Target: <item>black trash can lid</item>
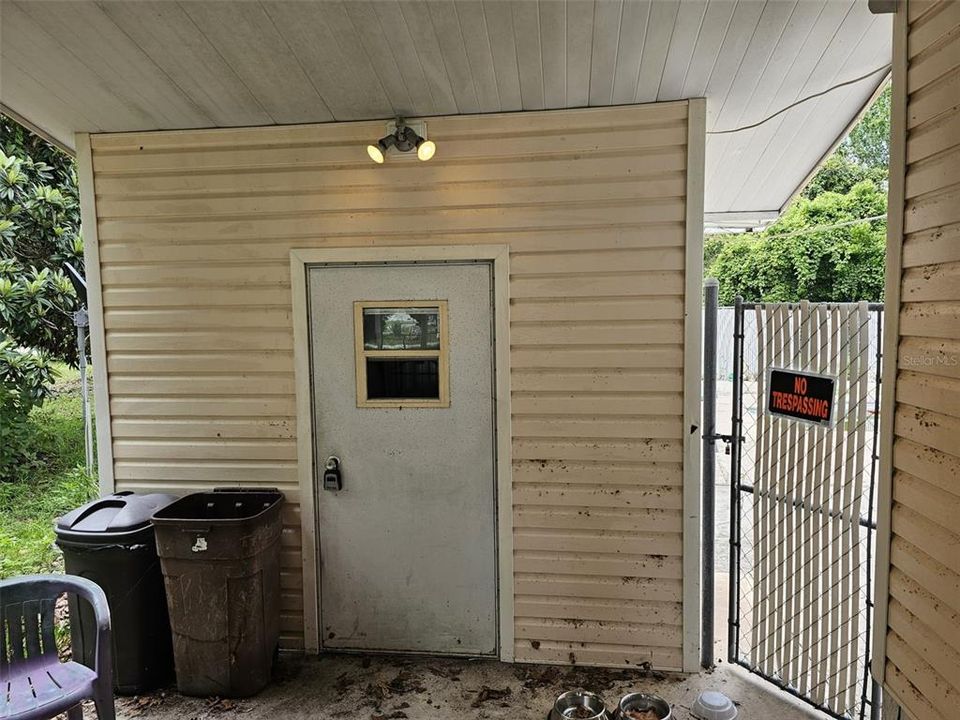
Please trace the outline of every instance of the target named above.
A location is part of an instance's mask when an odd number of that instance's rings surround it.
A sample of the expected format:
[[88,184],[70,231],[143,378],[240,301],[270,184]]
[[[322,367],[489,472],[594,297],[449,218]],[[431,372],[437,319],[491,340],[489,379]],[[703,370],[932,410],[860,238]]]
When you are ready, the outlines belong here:
[[56,533],[59,538],[95,542],[106,540],[111,536],[134,533],[150,526],[150,521],[153,514],[176,500],[176,496],[165,494],[138,494],[128,491],[114,494],[92,501],[68,513],[57,520]]

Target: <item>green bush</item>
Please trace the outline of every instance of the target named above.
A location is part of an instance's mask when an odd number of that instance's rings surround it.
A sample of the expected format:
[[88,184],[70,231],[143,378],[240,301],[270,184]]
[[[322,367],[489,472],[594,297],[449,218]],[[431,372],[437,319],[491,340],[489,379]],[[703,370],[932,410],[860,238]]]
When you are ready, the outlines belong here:
[[75,170],[70,158],[0,114],[0,413],[0,482],[22,474],[36,462],[29,452],[29,431],[27,419],[32,409],[43,403],[51,379],[49,359],[58,359],[76,366],[78,359],[72,316],[79,306],[75,291],[62,270],[66,261],[82,272],[83,243],[79,231],[79,212]]
[[709,258],[706,273],[720,281],[720,304],[731,304],[738,295],[749,301],[775,302],[818,301],[882,301],[884,278],[885,219],[859,222],[861,218],[885,215],[886,195],[869,179],[857,184],[846,194],[823,192],[811,200],[800,198],[773,226],[761,232],[712,237],[706,245],[705,256]]
[[17,347],[12,341],[0,338],[0,434],[0,481],[16,479],[34,459],[29,456],[31,430],[28,420],[31,410],[41,404],[47,395],[52,378],[52,370],[49,360],[39,351]]
[[835,154],[825,161],[818,172],[805,188],[802,194],[804,198],[811,200],[825,192],[833,192],[841,194],[849,193],[858,182],[871,181],[879,188],[885,190],[887,179],[887,169],[864,167],[848,160],[839,154]]
[[[53,357],[76,365],[77,357],[72,320],[73,313],[79,305],[72,285],[63,272],[65,261],[82,270],[83,243],[80,235],[76,188],[74,173],[55,172],[53,167],[25,156],[10,155],[0,149],[0,334],[22,346],[41,349]],[[59,179],[60,185],[55,187],[46,183]]]

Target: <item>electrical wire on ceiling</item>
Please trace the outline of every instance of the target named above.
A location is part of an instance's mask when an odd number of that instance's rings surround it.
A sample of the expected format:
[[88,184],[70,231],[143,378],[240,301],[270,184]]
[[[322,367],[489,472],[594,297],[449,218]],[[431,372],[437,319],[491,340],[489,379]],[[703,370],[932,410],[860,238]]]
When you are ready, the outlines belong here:
[[799,105],[827,94],[841,88],[861,82],[881,72],[887,72],[892,68],[891,64],[887,64],[863,75],[835,85],[822,91],[800,99],[765,118],[755,123],[748,125],[731,129],[708,131],[706,135],[719,135],[736,133],[752,129],[764,124]]

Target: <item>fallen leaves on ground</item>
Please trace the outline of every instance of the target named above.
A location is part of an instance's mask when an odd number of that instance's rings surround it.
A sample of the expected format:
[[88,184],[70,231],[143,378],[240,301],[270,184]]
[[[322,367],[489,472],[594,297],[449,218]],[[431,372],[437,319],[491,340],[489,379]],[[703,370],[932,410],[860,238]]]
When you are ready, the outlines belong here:
[[241,711],[241,704],[237,701],[227,698],[211,697],[206,702],[206,709],[215,713],[223,713]]
[[515,665],[514,670],[515,674],[520,681],[523,687],[530,690],[549,687],[558,683],[564,672],[562,668],[558,666],[541,667],[537,666]]
[[379,681],[368,683],[363,692],[365,696],[364,704],[374,706],[379,710],[380,706],[387,700],[393,697],[413,693],[424,693],[428,690],[420,678],[403,669],[390,680],[386,682]]
[[475,699],[471,702],[471,707],[475,708],[479,708],[482,704],[491,700],[499,700],[508,697],[512,693],[511,689],[507,687],[501,689],[493,688],[485,685],[479,690]]
[[166,698],[166,693],[160,691],[160,693],[137,696],[126,698],[120,701],[131,716],[136,717],[141,715],[145,712],[162,705]]

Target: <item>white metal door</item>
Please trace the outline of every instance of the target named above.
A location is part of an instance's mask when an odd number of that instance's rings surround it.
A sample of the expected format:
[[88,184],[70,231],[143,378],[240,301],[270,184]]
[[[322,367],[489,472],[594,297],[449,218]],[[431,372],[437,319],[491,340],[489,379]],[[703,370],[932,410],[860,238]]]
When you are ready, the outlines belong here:
[[317,477],[321,642],[327,649],[494,655],[497,651],[497,588],[492,304],[490,263],[320,265],[309,270],[311,350],[314,401],[316,466],[321,476],[329,455],[341,460],[342,490],[325,490],[322,477]]

